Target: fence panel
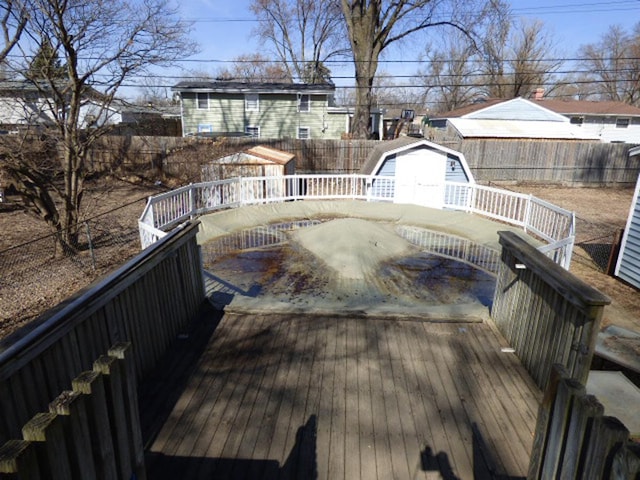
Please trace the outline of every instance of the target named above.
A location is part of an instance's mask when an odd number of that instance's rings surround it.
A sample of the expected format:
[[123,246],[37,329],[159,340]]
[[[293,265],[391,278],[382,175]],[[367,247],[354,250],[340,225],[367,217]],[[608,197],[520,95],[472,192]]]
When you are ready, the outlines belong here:
[[629,439],[629,431],[616,417],[604,416],[604,408],[594,396],[586,394],[584,384],[573,379],[561,364],[554,364],[547,385],[543,401],[539,409],[533,448],[527,480],[543,480],[557,478],[571,480],[599,478],[618,479],[633,479],[640,477],[640,447]]
[[72,390],[67,390],[56,396],[49,405],[48,411],[35,414],[22,428],[22,440],[13,439],[6,441],[0,449],[0,474],[10,474],[18,478],[113,479],[145,479],[144,450],[140,426],[135,375],[131,362],[132,358],[131,343],[115,344],[109,351],[109,355],[100,356],[94,363],[94,370],[82,372],[72,383]]
[[537,384],[543,388],[549,377],[551,366],[555,363],[564,364],[572,376],[585,383],[595,349],[595,344],[604,306],[611,302],[607,297],[570,274],[513,232],[499,232],[502,253],[491,316]]

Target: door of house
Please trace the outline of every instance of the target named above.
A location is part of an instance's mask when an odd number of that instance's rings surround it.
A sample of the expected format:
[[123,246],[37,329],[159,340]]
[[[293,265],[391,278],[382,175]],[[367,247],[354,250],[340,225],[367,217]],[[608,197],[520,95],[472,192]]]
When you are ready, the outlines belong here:
[[446,157],[436,152],[422,149],[408,152],[397,157],[395,174],[396,182],[394,203],[409,203],[436,208],[442,208],[444,202],[446,167]]

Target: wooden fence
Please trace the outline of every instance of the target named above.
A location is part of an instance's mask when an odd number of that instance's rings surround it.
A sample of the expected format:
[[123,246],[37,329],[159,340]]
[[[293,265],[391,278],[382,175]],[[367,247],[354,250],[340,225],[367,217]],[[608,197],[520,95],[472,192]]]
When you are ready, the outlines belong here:
[[41,321],[36,320],[33,329],[20,338],[9,336],[0,345],[0,443],[19,436],[23,425],[36,413],[45,410],[51,398],[69,387],[75,375],[90,368],[95,359],[115,343],[127,341],[133,344],[133,368],[137,378],[143,377],[152,369],[171,343],[188,326],[203,303],[205,296],[199,248],[196,242],[198,223],[189,223],[176,228],[171,233],[105,278],[69,300],[54,313]]
[[640,444],[630,441],[628,429],[616,418],[603,415],[604,409],[595,397],[586,394],[584,384],[573,379],[562,365],[554,364],[539,410],[528,476],[528,480],[563,479],[570,480],[587,479],[640,479]]
[[604,307],[611,302],[607,297],[578,279],[559,266],[514,232],[498,232],[502,248],[501,263],[498,274],[491,316],[494,321],[538,386],[544,389],[553,364],[559,363],[565,366],[572,377],[586,384]]
[[[640,172],[640,166],[627,155],[633,145],[594,142],[529,140],[464,139],[455,141],[441,140],[443,145],[463,153],[476,179],[483,182],[523,182],[580,185],[634,185]],[[95,147],[92,156],[94,169],[112,169],[120,165],[138,165],[157,169],[199,182],[199,164],[260,144],[296,154],[296,172],[301,173],[330,173],[339,174],[358,173],[365,162],[370,152],[380,142],[372,140],[315,140],[228,138],[218,141],[212,139],[188,137],[126,137],[110,136]]]
[[[101,138],[90,150],[88,168],[94,171],[130,171],[151,170],[176,176],[187,182],[199,182],[202,164],[256,145],[266,145],[296,154],[296,169],[297,173],[340,174],[359,173],[370,152],[380,142],[373,140],[321,140],[226,138],[219,139],[192,137],[138,136],[112,135]],[[579,185],[615,185],[634,186],[640,171],[640,165],[627,155],[632,144],[601,143],[597,142],[529,140],[463,139],[454,140],[442,138],[434,141],[464,154],[476,180],[483,182],[522,182]]]
[[450,148],[461,151],[464,155],[477,181],[488,182],[522,182],[576,185],[621,185],[630,186],[635,185],[640,169],[638,162],[629,158],[628,151],[634,145],[617,143],[529,140],[490,140],[467,139],[445,144]]
[[101,356],[94,362],[92,370],[83,372],[72,381],[72,390],[64,391],[50,403],[48,411],[35,414],[22,428],[22,439],[7,440],[0,448],[0,474],[10,474],[15,478],[35,480],[48,478],[71,479],[146,479],[144,449],[141,431],[131,343],[113,345],[106,355]]

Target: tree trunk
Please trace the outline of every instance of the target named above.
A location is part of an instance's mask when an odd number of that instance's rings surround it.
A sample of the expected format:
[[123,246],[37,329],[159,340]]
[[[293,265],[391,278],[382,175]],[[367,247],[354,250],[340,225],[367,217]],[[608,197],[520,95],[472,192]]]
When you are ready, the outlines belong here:
[[356,82],[356,103],[354,115],[352,122],[352,135],[356,138],[365,139],[370,137],[371,131],[370,121],[373,100],[372,89],[377,68],[379,55],[383,46],[382,36],[378,34],[376,26],[379,19],[381,4],[375,1],[371,2],[354,1],[353,3],[343,0],[342,5],[344,15],[347,23],[354,62]]

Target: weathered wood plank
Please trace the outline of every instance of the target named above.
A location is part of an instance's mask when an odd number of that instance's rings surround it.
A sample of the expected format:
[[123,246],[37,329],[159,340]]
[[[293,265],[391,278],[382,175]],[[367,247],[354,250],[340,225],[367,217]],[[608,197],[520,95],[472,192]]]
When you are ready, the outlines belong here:
[[49,406],[50,412],[59,415],[63,426],[67,449],[73,478],[79,479],[88,478],[97,478],[93,454],[91,450],[91,439],[89,431],[89,422],[86,405],[86,400],[81,392],[65,391],[53,400]]
[[39,465],[39,471],[48,473],[53,478],[60,479],[67,478],[72,479],[72,468],[68,461],[69,457],[61,419],[57,415],[48,412],[46,413],[38,413],[24,425],[22,430],[24,440],[32,442],[37,442],[36,449]]
[[[179,434],[180,440],[164,439],[153,447],[164,470],[151,469],[160,479],[178,475],[189,478],[221,473],[248,478],[300,478],[312,469],[315,449],[318,479],[419,478],[437,473],[446,476],[478,473],[473,441],[480,436],[487,440],[485,448],[511,441],[525,444],[514,431],[527,415],[506,424],[495,421],[494,406],[504,410],[506,418],[522,407],[531,410],[530,401],[520,398],[529,388],[486,381],[493,373],[474,378],[485,359],[498,364],[496,376],[508,371],[507,364],[482,351],[479,343],[494,342],[493,352],[500,348],[490,332],[473,347],[454,341],[459,326],[392,320],[304,318],[269,316],[253,319],[243,314],[225,317],[184,392],[192,401],[198,394],[203,398],[187,407],[179,400],[167,426],[187,425]],[[504,465],[505,475],[523,475],[522,464],[508,460],[515,454],[495,451],[497,465]],[[479,364],[465,372],[458,368],[477,355]],[[478,323],[464,333],[470,337],[488,328]],[[505,403],[496,403],[493,385],[500,386]],[[215,372],[216,381],[203,382],[202,371]],[[265,356],[260,361],[250,356],[251,350]],[[527,457],[525,446],[511,448]],[[206,394],[193,393],[195,387],[208,389]],[[171,445],[185,453],[168,453]],[[229,335],[217,343],[217,335]],[[516,404],[509,410],[506,406],[511,400]]]
[[106,480],[117,480],[117,471],[114,446],[109,423],[108,412],[104,382],[102,375],[94,371],[86,371],[77,376],[72,382],[73,390],[86,395],[87,399],[86,403],[89,433],[92,439],[91,444],[97,477]]
[[34,443],[23,440],[9,440],[0,447],[0,474],[2,474],[2,478],[7,480],[20,479],[39,480],[44,477],[44,472],[41,472],[37,457],[36,446]]

